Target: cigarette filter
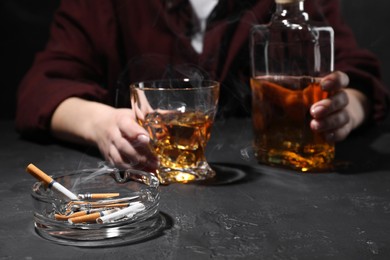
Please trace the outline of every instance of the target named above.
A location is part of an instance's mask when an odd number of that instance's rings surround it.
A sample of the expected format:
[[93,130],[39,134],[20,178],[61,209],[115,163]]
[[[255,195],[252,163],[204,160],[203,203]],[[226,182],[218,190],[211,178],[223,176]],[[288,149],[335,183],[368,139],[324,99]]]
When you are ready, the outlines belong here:
[[58,220],[68,220],[70,218],[81,216],[83,216],[89,214],[89,211],[85,210],[83,211],[75,212],[75,213],[67,215],[68,214],[55,214],[55,219]]
[[103,199],[117,197],[121,194],[118,193],[87,193],[83,194],[78,194],[78,198],[81,199]]
[[25,170],[37,179],[45,183],[48,187],[49,188],[61,194],[70,200],[78,200],[78,197],[73,193],[57,182],[56,181],[34,165],[33,164],[29,164]]
[[96,212],[102,211],[106,209],[104,208],[94,208],[94,209],[78,211],[76,212],[70,212],[70,214],[55,214],[55,219],[58,220],[68,220],[70,218],[79,217],[77,216],[82,216]]

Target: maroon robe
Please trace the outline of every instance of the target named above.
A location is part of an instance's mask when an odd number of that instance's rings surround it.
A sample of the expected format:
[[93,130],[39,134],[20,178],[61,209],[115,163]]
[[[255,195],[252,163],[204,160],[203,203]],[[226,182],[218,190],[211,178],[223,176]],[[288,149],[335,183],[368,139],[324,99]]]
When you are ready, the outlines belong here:
[[[48,133],[51,117],[56,108],[64,99],[74,96],[110,104],[114,104],[118,97],[127,97],[126,87],[129,82],[136,81],[159,76],[153,71],[160,72],[157,65],[165,68],[165,74],[170,67],[185,74],[193,72],[191,68],[197,67],[208,73],[209,77],[222,83],[219,112],[221,116],[241,116],[250,114],[249,62],[248,37],[253,24],[268,23],[275,8],[274,0],[221,0],[209,17],[205,35],[203,53],[197,54],[191,45],[191,37],[196,31],[198,27],[194,14],[188,1],[180,0],[64,0],[55,15],[51,31],[51,37],[44,51],[38,54],[32,67],[22,82],[19,90],[16,123],[17,130],[23,134],[34,135]],[[350,78],[350,86],[363,92],[374,102],[372,120],[382,119],[386,113],[388,100],[387,90],[380,80],[380,71],[377,59],[368,51],[359,49],[350,29],[345,24],[340,16],[339,0],[305,0],[305,9],[312,20],[326,23],[335,29],[335,69],[346,72]]]

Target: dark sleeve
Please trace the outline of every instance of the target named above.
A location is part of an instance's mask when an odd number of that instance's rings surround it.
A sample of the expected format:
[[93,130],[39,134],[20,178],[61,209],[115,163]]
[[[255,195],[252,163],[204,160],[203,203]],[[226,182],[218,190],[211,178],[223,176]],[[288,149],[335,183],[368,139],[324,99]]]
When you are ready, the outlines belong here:
[[347,26],[342,17],[340,10],[339,0],[315,0],[311,1],[305,1],[312,12],[311,16],[313,19],[324,20],[335,30],[335,70],[343,71],[350,77],[350,87],[359,90],[365,94],[372,103],[372,115],[370,120],[375,121],[382,120],[387,115],[389,104],[389,89],[383,83],[381,77],[379,61],[372,53],[367,50],[359,48],[351,29]]
[[102,86],[107,86],[106,56],[103,46],[109,46],[113,44],[109,42],[112,38],[111,29],[113,22],[109,16],[110,12],[108,3],[103,9],[102,5],[108,1],[84,1],[64,0],[55,15],[51,30],[51,37],[44,51],[37,55],[32,67],[19,85],[16,121],[16,128],[22,135],[48,135],[52,115],[59,104],[68,97],[77,97],[104,102],[107,98],[107,89]]

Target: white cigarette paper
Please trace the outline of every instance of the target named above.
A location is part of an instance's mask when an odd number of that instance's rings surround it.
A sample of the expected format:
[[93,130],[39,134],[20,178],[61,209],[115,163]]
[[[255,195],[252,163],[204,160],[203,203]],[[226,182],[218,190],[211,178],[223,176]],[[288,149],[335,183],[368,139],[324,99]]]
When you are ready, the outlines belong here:
[[97,218],[96,222],[100,224],[108,223],[124,217],[126,216],[130,218],[135,214],[144,210],[145,208],[144,204],[140,202],[137,202],[130,204],[130,206],[123,209],[121,209],[113,213]]
[[67,189],[59,183],[53,180],[51,184],[51,189],[54,190],[55,190],[60,193],[66,197],[71,200],[78,200],[78,197],[73,193]]

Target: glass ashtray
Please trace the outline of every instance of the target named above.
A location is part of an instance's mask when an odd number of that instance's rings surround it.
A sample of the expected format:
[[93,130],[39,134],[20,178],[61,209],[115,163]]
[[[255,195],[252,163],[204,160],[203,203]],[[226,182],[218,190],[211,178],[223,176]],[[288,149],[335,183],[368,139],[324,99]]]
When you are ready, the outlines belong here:
[[[42,182],[37,182],[32,185],[32,194],[34,222],[36,232],[42,237],[60,244],[89,247],[100,246],[109,246],[132,243],[151,238],[163,229],[165,225],[165,220],[158,210],[160,197],[159,190],[159,180],[151,173],[129,169],[121,171],[115,168],[105,166],[94,169],[85,169],[60,173],[52,176],[54,180],[78,196],[81,201],[70,201],[61,197],[61,194],[50,189]],[[123,206],[117,206],[122,203],[141,205],[134,213],[104,222],[93,221],[72,223],[66,219],[59,219],[58,216],[72,215],[81,202],[85,211],[92,212],[95,204],[103,203],[106,214],[110,204],[111,211],[119,211]],[[94,199],[90,198],[89,194],[116,194],[115,197]]]

